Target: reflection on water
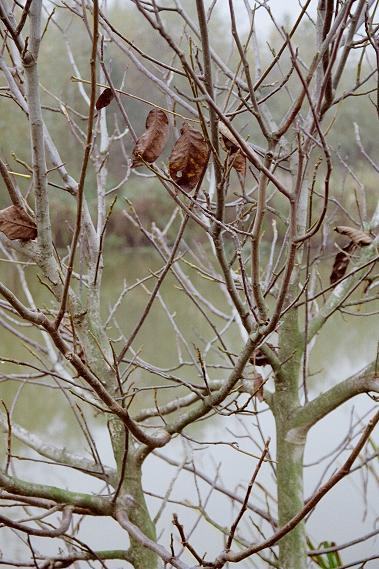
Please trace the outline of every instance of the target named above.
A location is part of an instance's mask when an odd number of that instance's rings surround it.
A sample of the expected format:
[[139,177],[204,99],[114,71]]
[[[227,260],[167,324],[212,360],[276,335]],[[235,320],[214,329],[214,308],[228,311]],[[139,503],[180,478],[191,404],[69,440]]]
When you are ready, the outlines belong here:
[[[339,315],[327,323],[311,354],[309,388],[311,397],[359,369],[374,357],[377,347],[377,324],[374,318],[343,317]],[[74,450],[87,450],[86,442],[77,420],[78,409],[69,405],[61,388],[46,388],[47,378],[40,377],[20,382],[0,382],[1,397],[9,407],[14,403],[14,419],[23,426]],[[169,308],[169,316],[158,298],[134,345],[141,358],[163,368],[174,366],[177,361],[177,348],[170,318],[174,318],[190,349],[211,339],[214,333],[199,312],[188,300],[173,277],[168,276],[161,299]],[[348,477],[323,500],[311,517],[308,530],[315,545],[324,540],[346,542],[372,530],[377,516],[374,500],[377,490],[372,479],[369,484],[367,502],[362,498],[360,480],[363,471]],[[201,482],[197,491],[191,473],[182,472],[175,484],[167,507],[158,524],[164,545],[169,546],[172,512],[176,512],[187,529],[196,523],[198,512],[179,503],[187,500],[198,506],[200,493],[210,515],[209,523],[199,522],[191,539],[199,551],[207,552],[211,558],[222,546],[222,542],[211,521],[226,527],[234,515],[228,501]],[[164,453],[178,460],[190,455],[201,470],[214,477],[219,464],[218,482],[231,489],[239,488],[242,495],[257,461],[227,445],[207,446],[192,443],[192,452],[185,441],[177,439]],[[305,464],[313,464],[332,451],[345,436],[350,424],[354,423],[372,407],[373,401],[363,394],[320,422],[310,433],[305,456]],[[259,453],[253,441],[261,442],[253,413],[240,419],[233,417],[215,417],[210,421],[197,423],[184,433],[196,441],[222,441],[239,444],[241,451]],[[129,286],[146,273],[146,266],[154,270],[160,267],[160,261],[149,252],[124,253],[121,264],[119,257],[104,273],[104,316],[108,314],[109,308],[117,299],[125,280]],[[80,491],[105,491],[100,482],[62,467],[16,460],[14,464],[18,475],[30,480],[46,483],[61,485]],[[121,304],[116,325],[109,328],[109,335],[115,342],[120,336],[120,329],[127,336],[134,327],[148,299],[147,292],[138,287],[130,291]],[[81,538],[97,548],[126,547],[125,537],[111,521],[87,520],[81,527]],[[147,461],[144,476],[144,487],[153,494],[164,495],[175,472],[175,468],[151,456]],[[105,464],[114,465],[104,419],[90,413],[87,418],[93,432],[98,452]],[[0,357],[11,357],[17,360],[26,359],[38,366],[37,358],[20,342],[16,344],[9,332],[2,330]],[[306,469],[306,496],[311,494],[323,475],[328,477],[346,455],[340,455],[338,463],[322,462]],[[5,528],[0,530],[0,547],[5,557],[25,556],[25,550],[17,534]],[[374,539],[340,552],[342,559],[346,563],[379,551],[378,541]],[[197,287],[211,295],[213,303],[222,310],[224,301],[218,287],[198,275],[194,275]],[[138,368],[129,376],[129,385],[146,386],[158,383],[157,379],[145,370]],[[23,299],[16,271],[9,267],[1,267],[4,281]],[[272,416],[268,413],[261,413],[260,422],[265,437],[271,435],[273,456],[275,444]],[[49,293],[40,287],[34,275],[32,281],[38,306],[49,307]],[[260,473],[260,480],[273,494],[275,486],[271,467],[267,463]],[[243,524],[244,536],[256,539],[254,524],[259,521],[246,514]],[[238,351],[240,341],[237,329],[231,328],[227,336],[228,343]],[[153,403],[153,394],[146,390],[142,397],[134,401],[135,407]],[[20,373],[20,366],[2,361],[0,373]],[[34,455],[15,440],[12,453],[25,457]],[[179,371],[187,380],[197,381],[193,368],[188,366]],[[209,370],[212,378],[223,378],[228,371],[221,369]],[[153,514],[159,510],[160,501],[151,496],[149,500]],[[251,498],[257,506],[264,506],[261,492]],[[173,395],[171,390],[159,395],[159,402]],[[183,360],[190,360],[184,344],[181,348]],[[107,562],[108,567],[125,567],[121,562]],[[209,361],[220,362],[216,351]],[[34,537],[33,544],[37,551],[40,541]],[[367,569],[377,566],[375,561],[366,565]],[[145,284],[151,290],[153,280]],[[54,543],[50,542],[51,552],[55,551]],[[4,437],[0,453],[4,452]]]

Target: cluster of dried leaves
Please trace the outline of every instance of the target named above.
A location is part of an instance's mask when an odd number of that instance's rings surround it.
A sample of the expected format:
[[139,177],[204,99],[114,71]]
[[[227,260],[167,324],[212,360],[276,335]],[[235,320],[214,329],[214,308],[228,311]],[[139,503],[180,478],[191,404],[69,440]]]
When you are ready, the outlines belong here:
[[353,253],[358,247],[367,246],[373,242],[373,238],[368,234],[360,230],[346,226],[335,226],[335,231],[350,238],[350,242],[340,251],[336,255],[332,270],[330,277],[330,283],[333,284],[345,275]]
[[[180,188],[187,192],[193,190],[201,180],[209,160],[210,148],[202,133],[184,122],[180,130],[180,136],[176,141],[172,149],[168,163],[171,178]],[[148,113],[144,133],[137,139],[132,156],[132,168],[155,162],[163,152],[167,143],[169,135],[169,121],[167,115],[162,109],[154,108]],[[0,211],[0,230],[10,239],[31,240],[37,237],[37,227],[32,217],[21,206],[13,205]],[[368,246],[373,242],[373,238],[365,232],[346,226],[336,226],[335,231],[350,238],[350,242],[336,255],[330,278],[332,285],[344,276],[353,253],[357,247]],[[230,166],[236,170],[238,174],[244,177],[246,173],[246,158],[237,140],[226,126],[220,122],[219,127],[222,143],[230,158]],[[111,88],[106,88],[100,95],[96,102],[96,109],[99,110],[109,105],[115,96]],[[262,352],[257,349],[252,363],[259,365],[264,365],[268,362]]]
[[[175,183],[184,190],[188,192],[194,189],[201,179],[208,162],[209,156],[209,147],[201,132],[189,126],[185,121],[180,130],[180,136],[175,143],[170,155],[168,164],[170,176]],[[154,109],[149,112],[146,122],[146,130],[137,141],[133,151],[133,156],[132,167],[137,167],[146,164],[151,164],[160,156],[166,145],[169,134],[169,124],[167,114],[162,110],[158,109]]]
[[[185,121],[180,130],[180,136],[175,143],[169,158],[169,172],[172,179],[180,188],[187,192],[193,190],[201,180],[208,162],[210,152],[209,145],[200,131],[193,128]],[[132,159],[132,168],[154,163],[162,153],[167,143],[169,132],[169,123],[167,115],[163,110],[155,108],[148,113],[144,132],[138,139],[133,150]],[[234,168],[240,176],[245,177],[246,171],[246,158],[234,136],[223,123],[219,123],[219,129],[223,145],[230,158],[230,167]],[[110,88],[106,88],[100,95],[96,103],[97,111],[109,105],[114,98],[114,94]]]

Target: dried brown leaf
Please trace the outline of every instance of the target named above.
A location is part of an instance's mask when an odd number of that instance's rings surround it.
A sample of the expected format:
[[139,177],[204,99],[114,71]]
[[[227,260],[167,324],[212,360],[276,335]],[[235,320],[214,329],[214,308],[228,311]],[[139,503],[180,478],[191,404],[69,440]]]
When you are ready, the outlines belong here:
[[251,364],[260,366],[269,365],[269,361],[268,360],[261,350],[259,348],[252,354],[254,355],[250,358],[250,362]]
[[338,252],[335,259],[330,277],[330,283],[332,284],[342,278],[345,274],[351,258],[351,254],[352,254],[357,245],[352,241],[348,245],[344,247],[342,251]]
[[114,94],[111,88],[106,88],[99,96],[96,102],[96,109],[99,110],[103,108],[108,106],[114,98]]
[[18,206],[13,205],[0,211],[0,231],[4,233],[10,240],[20,239],[25,241],[35,239],[37,235],[37,228],[33,219],[25,210]]
[[374,281],[375,279],[371,277],[366,277],[363,282],[365,283],[363,290],[363,294],[365,295],[368,293],[369,289]]
[[[266,357],[260,347],[254,351],[252,356],[250,358],[250,363],[257,366],[270,365],[270,362]],[[275,352],[277,352],[277,347],[276,347],[272,344],[268,342],[264,344],[269,347],[269,348]]]
[[224,123],[220,121],[218,124],[219,133],[221,134],[224,145],[228,150],[230,149],[234,152],[238,150],[240,150],[240,146],[237,140],[232,133]]
[[175,144],[169,159],[169,170],[171,178],[185,191],[189,191],[195,188],[201,177],[207,165],[209,154],[209,148],[201,132],[192,128],[185,122],[181,129],[181,135]]
[[134,168],[143,165],[144,162],[153,163],[160,155],[164,149],[168,138],[169,130],[168,118],[165,112],[160,109],[154,109],[149,112],[146,121],[146,130],[137,141],[133,151],[133,158],[132,167]]
[[231,156],[232,162],[232,167],[243,177],[245,177],[246,173],[246,158],[242,151],[238,150],[236,153]]
[[218,126],[221,137],[222,142],[225,150],[231,154],[231,166],[244,178],[246,174],[246,157],[243,152],[238,142],[234,136],[229,130],[224,123],[220,122]]
[[265,382],[261,374],[256,374],[254,377],[254,394],[258,401],[263,402],[264,398],[264,394],[263,387]]
[[348,236],[354,244],[361,246],[368,246],[373,242],[373,238],[368,234],[360,230],[347,226],[337,226],[334,230],[340,234]]

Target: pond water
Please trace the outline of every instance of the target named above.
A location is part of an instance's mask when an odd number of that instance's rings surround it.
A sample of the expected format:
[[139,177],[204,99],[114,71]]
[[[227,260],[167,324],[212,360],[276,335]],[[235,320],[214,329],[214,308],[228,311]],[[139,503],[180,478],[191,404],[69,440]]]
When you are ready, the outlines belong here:
[[[259,455],[255,442],[261,443],[254,413],[241,418],[217,416],[197,424],[184,432],[195,441],[191,451],[188,441],[178,438],[162,453],[179,461],[190,455],[200,469],[213,479],[220,463],[218,482],[231,489],[238,488],[242,496],[257,460],[227,445],[198,444],[222,440],[226,443],[238,443],[240,450]],[[375,357],[378,339],[377,317],[364,318],[337,315],[323,329],[311,354],[309,390],[311,397],[359,369]],[[309,533],[315,546],[325,540],[343,543],[374,530],[378,515],[378,475],[365,481],[366,495],[362,495],[362,481],[367,471],[362,469],[347,478],[325,497],[309,520]],[[87,447],[74,415],[60,390],[7,382],[1,375],[0,396],[10,408],[14,402],[14,419],[23,426],[73,450],[80,451]],[[209,495],[210,487],[202,482],[196,490],[192,474],[182,471],[175,483],[169,503],[159,521],[158,532],[162,534],[162,542],[169,548],[172,513],[176,511],[187,530],[196,525],[191,539],[198,550],[212,557],[223,547],[220,537],[210,523],[201,522],[196,526],[197,512],[176,501],[198,503],[198,490],[211,518],[225,527],[235,515],[227,499],[215,491]],[[342,442],[351,423],[356,423],[373,408],[374,402],[366,395],[362,395],[342,407],[319,423],[310,433],[304,460],[307,465],[305,476],[306,497],[312,493],[322,477],[326,480],[347,454],[343,454],[335,461],[319,461]],[[174,334],[167,315],[157,299],[150,316],[133,345],[144,360],[166,368],[175,364],[177,358]],[[105,273],[104,286],[105,313],[117,298],[125,278],[129,285],[160,265],[150,251],[119,252]],[[170,276],[165,284],[163,297],[189,345],[200,345],[212,336],[208,325]],[[16,459],[13,463],[18,476],[31,480],[65,486],[73,490],[98,491],[102,484],[66,468]],[[111,522],[90,520],[82,524],[80,538],[96,549],[126,548],[125,537]],[[175,472],[173,467],[153,456],[147,460],[144,475],[144,488],[154,494],[164,495]],[[120,307],[117,322],[126,335],[132,330],[147,300],[146,292],[139,288],[130,292]],[[113,460],[105,421],[91,412],[86,416],[103,463],[113,466]],[[0,548],[4,558],[27,558],[23,537],[3,527],[0,531]],[[32,360],[33,356],[7,332],[2,329],[0,357]],[[341,556],[345,564],[379,552],[378,537],[342,551]],[[212,295],[212,301],[222,310],[224,299],[213,283],[196,276],[196,285]],[[1,264],[1,276],[14,291],[22,296],[17,273],[14,268]],[[264,437],[272,436],[271,451],[275,455],[273,420],[269,412],[259,413],[259,421]],[[152,375],[140,369],[135,372],[130,380],[141,386],[157,383]],[[267,463],[260,473],[258,480],[274,493],[273,471]],[[32,290],[36,291],[39,306],[49,306],[48,292],[42,292],[31,267]],[[246,513],[243,525],[245,537],[254,536],[254,523],[259,522]],[[227,339],[237,352],[241,342],[237,328],[231,328]],[[36,456],[15,441],[12,452],[21,457]],[[21,370],[16,366],[2,362],[2,374]],[[149,504],[154,515],[158,510],[161,502],[151,495]],[[262,493],[253,493],[253,501],[262,506]],[[109,567],[127,567],[123,562],[106,562]],[[0,455],[4,456],[6,439],[1,435]],[[227,372],[213,369],[212,377],[223,377]],[[373,569],[379,565],[378,559],[365,565],[366,569]],[[119,334],[114,326],[108,333],[115,340]],[[35,537],[33,543],[36,551],[42,542]],[[264,563],[258,559],[250,566],[263,567]],[[151,398],[151,392],[145,392],[144,403]],[[185,378],[196,379],[190,369]],[[257,404],[259,412],[265,409],[265,404]],[[271,531],[261,527],[268,537]],[[372,445],[366,453],[374,454]],[[378,471],[373,460],[370,465]],[[51,553],[56,547],[51,543]]]

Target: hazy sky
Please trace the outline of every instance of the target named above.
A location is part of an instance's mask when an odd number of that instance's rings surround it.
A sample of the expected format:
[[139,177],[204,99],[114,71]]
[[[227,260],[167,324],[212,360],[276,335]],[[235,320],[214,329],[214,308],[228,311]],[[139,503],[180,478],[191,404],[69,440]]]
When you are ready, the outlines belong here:
[[[271,11],[279,23],[283,23],[283,19],[287,14],[290,18],[290,21],[293,22],[301,10],[305,1],[291,0],[267,0],[266,4],[270,7]],[[260,7],[256,12],[255,18],[257,29],[265,34],[272,28],[272,22],[264,8]],[[241,30],[249,25],[245,4],[243,0],[233,0],[234,9],[239,26]],[[228,4],[228,0],[218,0],[217,4],[220,9],[225,11],[225,16],[228,17],[229,11]],[[312,0],[308,12],[313,17],[317,7],[317,0]],[[263,4],[263,1],[257,3],[253,0],[248,0],[251,7],[255,5]]]

